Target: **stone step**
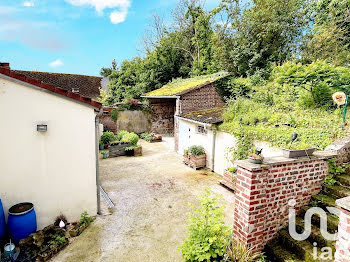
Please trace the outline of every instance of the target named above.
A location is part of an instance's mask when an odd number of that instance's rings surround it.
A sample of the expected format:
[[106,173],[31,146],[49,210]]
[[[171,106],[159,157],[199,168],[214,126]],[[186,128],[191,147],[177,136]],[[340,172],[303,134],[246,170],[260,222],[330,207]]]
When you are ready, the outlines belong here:
[[328,195],[334,197],[338,199],[338,198],[342,198],[350,196],[350,189],[337,185],[332,186],[328,185],[323,185],[323,190],[322,190],[324,195]]
[[331,196],[325,195],[320,193],[320,194],[312,196],[312,200],[310,203],[311,206],[315,206],[323,208],[330,207],[334,207],[336,206],[335,202],[336,200],[337,199]]
[[267,256],[270,262],[300,262],[305,261],[300,259],[299,259],[297,255],[288,250],[287,250],[281,246],[278,242],[274,240],[266,246],[264,252]]
[[350,188],[350,175],[339,175],[335,177],[339,184],[345,187]]
[[317,249],[317,257],[314,257],[314,251],[313,253],[314,248],[313,244],[312,244],[308,241],[298,241],[293,239],[290,235],[287,229],[284,229],[279,232],[279,242],[280,242],[282,246],[296,254],[298,257],[300,259],[307,262],[330,262],[333,260],[329,259],[320,259],[320,253],[321,253],[319,249]]
[[[338,230],[339,218],[329,213],[327,213],[327,229],[329,233],[334,233]],[[312,224],[317,227],[319,228],[320,226],[320,218],[318,215],[314,215],[313,217],[312,215]],[[306,211],[310,208],[312,207],[308,206],[305,206],[300,209],[300,212],[299,217],[304,218],[305,216]]]
[[[318,247],[322,248],[323,247],[329,247],[333,250],[333,254],[335,254],[336,246],[335,248],[336,242],[337,241],[329,241],[327,240],[323,237],[319,228],[313,225],[311,227],[311,233],[308,239],[306,240],[309,241],[312,245],[312,243],[316,242]],[[296,220],[296,230],[298,233],[302,233],[304,231],[305,227],[304,223],[306,222],[302,219],[303,218],[297,217]]]

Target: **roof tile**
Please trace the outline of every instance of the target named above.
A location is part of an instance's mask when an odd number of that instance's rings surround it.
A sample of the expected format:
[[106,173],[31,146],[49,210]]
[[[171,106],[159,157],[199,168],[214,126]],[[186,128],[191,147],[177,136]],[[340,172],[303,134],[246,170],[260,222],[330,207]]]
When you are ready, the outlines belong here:
[[10,65],[7,63],[0,63],[0,74],[6,75],[7,76],[30,84],[50,91],[73,99],[90,105],[97,108],[101,108],[102,104],[93,100],[89,97],[82,96],[78,94],[70,92],[60,87],[56,87],[50,84],[46,83],[34,78],[26,76],[26,75],[19,73],[21,71],[13,71],[1,65]]

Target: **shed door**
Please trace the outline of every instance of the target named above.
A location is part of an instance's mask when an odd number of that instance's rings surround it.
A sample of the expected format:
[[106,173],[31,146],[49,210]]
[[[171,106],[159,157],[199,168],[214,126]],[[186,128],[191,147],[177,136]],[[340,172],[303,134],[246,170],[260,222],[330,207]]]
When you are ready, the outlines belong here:
[[190,146],[191,130],[191,125],[186,122],[187,121],[179,120],[179,150],[178,152],[179,154],[183,154],[184,150],[188,148]]

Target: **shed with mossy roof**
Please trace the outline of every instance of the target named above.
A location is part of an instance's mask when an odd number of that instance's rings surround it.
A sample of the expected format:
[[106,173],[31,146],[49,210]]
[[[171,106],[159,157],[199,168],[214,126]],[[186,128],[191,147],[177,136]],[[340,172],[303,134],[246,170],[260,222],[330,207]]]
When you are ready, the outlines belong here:
[[220,90],[216,84],[219,80],[223,80],[230,75],[226,71],[213,74],[184,79],[176,79],[160,88],[147,93],[142,96],[143,98],[147,98],[154,111],[152,125],[152,133],[174,135],[176,132],[176,125],[174,116],[178,116],[193,112],[204,110],[209,110],[215,108],[222,107],[224,103]]

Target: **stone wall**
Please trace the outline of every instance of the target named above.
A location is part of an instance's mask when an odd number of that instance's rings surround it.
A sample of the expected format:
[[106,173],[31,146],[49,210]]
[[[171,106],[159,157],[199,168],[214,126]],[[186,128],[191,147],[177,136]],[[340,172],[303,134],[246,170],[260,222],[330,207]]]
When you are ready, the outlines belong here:
[[336,154],[337,155],[337,159],[339,164],[350,161],[350,136],[348,136],[343,138],[342,138],[335,141],[329,146],[324,150],[329,151],[330,151]]
[[336,202],[339,207],[341,212],[340,215],[339,220],[340,220],[338,228],[338,233],[336,247],[335,261],[340,262],[349,262],[350,260],[350,197],[348,197],[336,201]]
[[171,101],[167,102],[166,101],[162,103],[152,103],[151,105],[153,109],[151,129],[152,133],[170,135],[174,135],[174,125],[175,105],[175,101]]
[[224,106],[224,102],[220,96],[217,92],[213,84],[214,83],[211,83],[206,86],[198,88],[199,89],[194,89],[190,92],[181,95],[181,114],[184,114],[190,112],[194,112],[202,110],[210,109],[222,106]]
[[273,157],[264,159],[264,165],[253,164],[246,160],[237,161],[236,194],[234,215],[233,236],[240,241],[250,246],[257,252],[261,251],[269,240],[273,239],[276,236],[277,232],[288,224],[288,212],[290,200],[295,200],[294,207],[297,210],[301,207],[308,204],[312,196],[320,192],[322,183],[328,174],[328,164],[326,160],[318,157],[292,159],[281,157]]
[[138,134],[145,132],[150,132],[151,128],[151,116],[146,113],[138,110],[131,111],[127,110],[118,112],[118,116],[117,121],[113,120],[110,114],[111,110],[107,109],[100,117],[100,123],[103,124],[104,131],[108,130],[116,134],[120,130],[126,130],[130,132],[134,132]]

